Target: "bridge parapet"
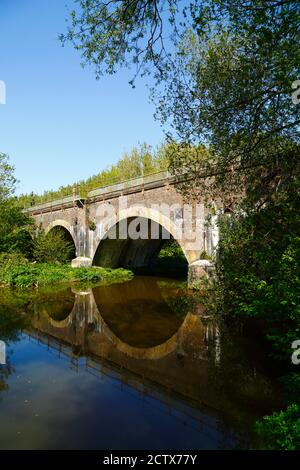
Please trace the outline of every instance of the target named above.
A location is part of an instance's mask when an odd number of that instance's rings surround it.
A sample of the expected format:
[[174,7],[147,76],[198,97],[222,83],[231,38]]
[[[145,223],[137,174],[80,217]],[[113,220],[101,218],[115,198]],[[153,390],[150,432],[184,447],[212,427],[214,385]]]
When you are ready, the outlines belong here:
[[[175,180],[175,177],[171,175],[169,171],[166,170],[126,180],[122,182],[114,183],[100,187],[88,192],[88,198],[95,198],[100,197],[103,199],[119,196],[156,188],[162,187],[168,184],[174,184]],[[35,213],[48,212],[53,210],[57,210],[61,208],[68,208],[75,205],[82,206],[87,199],[77,194],[75,195],[32,206],[23,210],[25,211],[23,212],[31,214]]]
[[24,209],[24,212],[32,215],[40,213],[49,212],[56,210],[71,208],[75,206],[79,207],[83,207],[86,199],[79,196],[70,196],[67,197],[48,202],[32,206],[28,208]]
[[122,194],[123,195],[129,194],[134,192],[138,192],[144,190],[153,189],[164,186],[169,183],[174,183],[174,177],[167,171],[162,171],[160,172],[154,173],[147,175],[134,178],[127,180],[123,182],[113,184],[92,190],[88,194],[89,197],[92,198],[99,196],[109,196]]

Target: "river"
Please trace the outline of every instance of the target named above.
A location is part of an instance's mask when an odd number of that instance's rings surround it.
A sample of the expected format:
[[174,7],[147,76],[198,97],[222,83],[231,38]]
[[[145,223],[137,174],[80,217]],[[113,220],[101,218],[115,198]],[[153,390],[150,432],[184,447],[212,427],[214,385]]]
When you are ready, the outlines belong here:
[[0,338],[6,342],[6,365],[0,366],[0,449],[233,449],[253,446],[253,425],[257,419],[279,407],[280,401],[279,392],[264,353],[255,340],[255,332],[243,327],[231,327],[215,319],[189,295],[183,282],[159,278],[138,276],[128,282],[108,285],[67,287],[28,294],[3,290],[0,313]]

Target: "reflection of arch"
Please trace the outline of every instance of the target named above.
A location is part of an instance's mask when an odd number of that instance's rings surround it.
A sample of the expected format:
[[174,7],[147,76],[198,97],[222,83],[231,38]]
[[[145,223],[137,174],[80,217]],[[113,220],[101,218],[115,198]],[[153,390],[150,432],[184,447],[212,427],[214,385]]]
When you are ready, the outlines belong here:
[[48,315],[49,321],[49,322],[53,327],[61,329],[66,328],[72,323],[72,316],[73,318],[72,312],[68,317],[61,321],[54,320],[50,315]]
[[124,353],[130,357],[137,359],[148,359],[155,360],[160,359],[168,355],[174,351],[177,347],[180,342],[181,338],[187,333],[191,331],[199,320],[198,317],[190,313],[188,313],[185,318],[178,331],[170,338],[164,343],[159,345],[147,348],[140,348],[129,345],[121,340],[112,332],[102,318],[103,325],[102,325],[104,334],[109,338],[114,345],[120,352]]
[[47,313],[48,319],[49,317],[49,322],[53,327],[61,329],[66,328],[72,325],[73,321],[77,321],[80,314],[81,316],[80,321],[83,322],[84,320],[84,314],[87,313],[88,315],[88,320],[92,320],[95,315],[95,308],[97,313],[97,318],[99,314],[97,307],[93,294],[92,289],[88,289],[87,291],[78,291],[72,288],[72,292],[74,295],[74,301],[72,309],[68,316],[61,321],[55,320]]
[[[46,313],[49,323],[54,327],[60,329],[66,328],[71,325],[75,313],[76,307],[76,300],[72,290],[68,289],[67,291],[62,291],[57,293],[54,300],[50,299],[49,304],[47,303],[43,304],[42,311],[45,315]],[[53,318],[53,305],[55,308],[55,318]],[[50,311],[48,306],[50,303]],[[58,303],[58,311],[56,311]]]
[[98,239],[98,243],[95,249],[93,258],[95,259],[96,255],[101,243],[112,229],[121,222],[129,219],[140,218],[155,222],[168,232],[177,242],[181,248],[189,264],[198,258],[198,252],[194,251],[188,249],[187,244],[181,237],[179,238],[180,229],[169,217],[154,209],[141,206],[132,206],[132,207],[125,209],[119,211],[117,215],[112,217],[105,222],[102,227],[102,232]]
[[199,320],[198,317],[190,313],[187,314],[183,322],[177,332],[166,341],[163,343],[152,347],[142,348],[132,346],[126,343],[116,336],[101,316],[92,291],[91,290],[83,295],[79,294],[75,294],[75,300],[73,308],[69,316],[60,322],[53,320],[48,314],[49,322],[54,328],[62,329],[71,326],[72,322],[76,320],[76,317],[84,305],[88,306],[88,317],[90,322],[98,325],[99,332],[106,336],[119,351],[135,359],[147,359],[156,360],[164,357],[175,351],[182,338],[193,329]]

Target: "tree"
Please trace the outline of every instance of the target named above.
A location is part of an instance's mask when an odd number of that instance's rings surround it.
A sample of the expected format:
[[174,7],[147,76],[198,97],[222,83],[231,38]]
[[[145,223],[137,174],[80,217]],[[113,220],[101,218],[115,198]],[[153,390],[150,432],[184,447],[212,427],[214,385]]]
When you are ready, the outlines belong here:
[[[97,74],[115,72],[118,66],[131,62],[138,65],[137,72],[152,71],[156,80],[153,96],[157,104],[157,116],[166,128],[171,128],[168,152],[171,170],[177,177],[178,187],[186,197],[194,198],[202,193],[223,201],[225,205],[240,201],[240,206],[233,215],[223,222],[221,242],[217,267],[220,304],[227,314],[254,317],[264,320],[265,332],[274,347],[273,352],[289,367],[290,343],[299,333],[300,317],[299,293],[300,173],[300,105],[292,101],[292,92],[300,77],[300,2],[295,0],[214,0],[190,1],[179,11],[179,2],[166,2],[169,14],[162,15],[164,1],[151,2],[154,7],[144,10],[150,2],[142,1],[81,2],[81,16],[74,15],[69,37],[87,60],[95,65]],[[257,427],[263,446],[269,448],[299,448],[299,406],[290,402],[290,408],[263,420]],[[166,52],[164,43],[158,42],[166,36],[162,32],[156,41],[152,40],[152,31],[167,31],[171,31],[171,47]],[[166,18],[172,28],[164,28]],[[161,15],[155,14],[157,8]]]
[[[191,190],[198,186],[201,178],[206,175],[215,175],[211,186],[223,195],[244,189],[262,204],[266,198],[286,187],[288,181],[297,173],[299,165],[299,138],[300,108],[292,103],[292,84],[300,74],[299,65],[300,38],[298,33],[300,8],[298,2],[260,2],[236,1],[208,2],[216,6],[214,30],[199,17],[200,33],[189,30],[184,35],[171,65],[165,68],[164,80],[166,84],[158,96],[159,105],[158,116],[165,123],[170,122],[175,132],[175,136],[184,142],[209,145],[212,157],[198,174],[192,173],[194,184]],[[172,171],[181,176],[188,175],[190,167],[181,165],[185,155],[175,155],[171,162]]]
[[154,64],[159,69],[167,56],[164,37],[167,22],[174,30],[176,24],[175,19],[178,12],[178,0],[129,0],[75,0],[76,7],[70,13],[70,24],[67,34],[61,34],[61,42],[71,41],[74,47],[82,53],[83,64],[90,63],[95,66],[97,78],[104,73],[114,74],[119,66],[135,65],[137,74],[147,70],[147,64]]
[[139,73],[152,71],[160,86],[166,85],[158,96],[158,116],[165,124],[168,120],[173,127],[177,140],[209,146],[213,157],[200,172],[194,173],[187,164],[183,165],[184,152],[177,158],[172,158],[171,167],[175,174],[183,176],[191,170],[195,184],[187,187],[194,189],[199,187],[199,176],[215,174],[212,189],[221,189],[218,194],[231,193],[235,189],[248,184],[249,188],[258,181],[264,181],[260,186],[264,188],[260,197],[261,202],[280,186],[285,186],[291,170],[299,160],[299,149],[292,144],[299,142],[300,106],[293,105],[291,98],[293,82],[300,77],[299,17],[300,13],[299,2],[292,0],[214,0],[192,1],[180,4],[179,0],[140,0],[124,1],[78,0],[76,9],[71,12],[71,24],[67,34],[62,36],[63,41],[72,41],[76,48],[81,51],[84,61],[94,64],[98,78],[103,73],[114,73],[119,66],[135,64]]
[[0,153],[0,218],[1,222],[0,227],[0,252],[19,252],[25,254],[29,257],[31,256],[32,248],[32,236],[31,234],[33,222],[27,215],[23,213],[19,203],[16,198],[13,197],[16,181],[14,174],[14,168],[10,165],[8,156]]
[[9,162],[9,157],[5,154],[0,152],[0,204],[9,198],[13,193],[15,188],[16,180],[14,176],[14,168]]

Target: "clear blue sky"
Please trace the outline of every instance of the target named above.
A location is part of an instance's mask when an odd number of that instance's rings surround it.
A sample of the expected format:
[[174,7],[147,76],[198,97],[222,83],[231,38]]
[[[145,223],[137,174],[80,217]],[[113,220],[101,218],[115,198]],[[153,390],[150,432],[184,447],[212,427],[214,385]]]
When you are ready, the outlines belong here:
[[0,0],[0,80],[6,81],[7,93],[7,105],[0,105],[0,152],[8,153],[16,169],[16,176],[20,180],[18,192],[41,192],[91,176],[108,165],[117,161],[125,150],[129,150],[140,142],[146,142],[154,146],[163,141],[163,133],[159,125],[153,118],[154,108],[149,101],[148,91],[144,83],[140,81],[134,90],[127,84],[132,75],[129,71],[121,71],[118,75],[104,77],[97,82],[92,68],[87,67],[82,69],[80,65],[80,55],[69,45],[63,48],[58,39],[58,35],[66,29],[65,19],[67,15],[66,4],[72,5],[72,0]]

